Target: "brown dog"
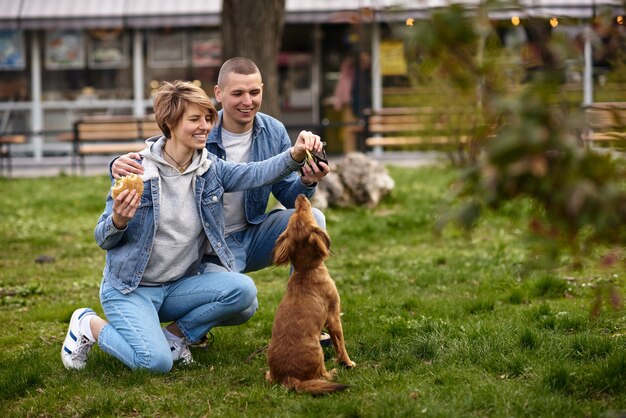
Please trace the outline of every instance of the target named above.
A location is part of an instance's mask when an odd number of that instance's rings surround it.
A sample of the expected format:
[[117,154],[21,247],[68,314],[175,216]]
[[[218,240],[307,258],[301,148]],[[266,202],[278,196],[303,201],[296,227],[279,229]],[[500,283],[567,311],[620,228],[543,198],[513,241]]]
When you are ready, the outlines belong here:
[[278,238],[273,253],[274,262],[278,265],[292,263],[293,271],[288,282],[286,294],[277,309],[267,356],[269,367],[266,377],[269,381],[279,383],[289,389],[316,394],[322,394],[345,389],[349,386],[329,382],[337,371],[326,372],[324,362],[324,354],[320,342],[320,333],[325,326],[331,337],[336,353],[336,362],[351,368],[356,365],[347,355],[340,316],[340,298],[334,282],[330,276],[324,262],[329,255],[330,239],[327,233],[317,225],[312,212],[310,202],[303,194],[296,199],[295,211],[289,220],[287,228]]

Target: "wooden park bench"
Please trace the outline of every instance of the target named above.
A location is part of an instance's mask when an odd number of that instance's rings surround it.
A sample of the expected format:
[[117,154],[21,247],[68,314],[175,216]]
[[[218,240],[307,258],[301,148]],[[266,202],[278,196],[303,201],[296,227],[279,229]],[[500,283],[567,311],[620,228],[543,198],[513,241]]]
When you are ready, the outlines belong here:
[[91,116],[80,118],[74,122],[72,133],[59,136],[60,140],[72,141],[72,168],[77,169],[80,165],[81,173],[85,172],[84,157],[90,155],[124,154],[130,152],[138,152],[146,147],[145,140],[150,137],[163,134],[152,116],[138,117],[126,115],[118,116]]
[[582,140],[586,146],[601,145],[606,145],[610,146],[619,143],[626,144],[622,141],[626,140],[626,102],[597,102],[585,107],[585,128],[582,135]]
[[11,145],[25,143],[26,139],[26,135],[2,135],[0,138],[0,175],[2,175],[6,169],[7,177],[11,177],[12,172],[11,149]]
[[371,114],[368,118],[367,130],[368,134],[365,140],[366,145],[373,148],[379,152],[387,148],[403,149],[412,148],[434,148],[446,145],[456,147],[461,146],[471,139],[475,116],[475,112],[471,112],[467,107],[457,108],[451,106],[447,109],[428,107],[406,107],[384,108]]

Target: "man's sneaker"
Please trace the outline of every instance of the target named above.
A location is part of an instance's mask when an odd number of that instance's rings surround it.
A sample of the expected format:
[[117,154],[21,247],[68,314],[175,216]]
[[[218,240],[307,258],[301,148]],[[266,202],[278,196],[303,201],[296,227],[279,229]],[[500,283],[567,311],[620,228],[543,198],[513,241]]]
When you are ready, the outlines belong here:
[[96,315],[92,309],[86,308],[78,309],[72,314],[67,334],[65,338],[61,352],[61,356],[64,366],[68,369],[81,369],[85,367],[88,354],[95,342],[88,339],[80,330],[80,322],[85,316]]
[[322,347],[326,347],[331,345],[333,343],[329,334],[325,332],[322,332],[320,338],[320,344]]
[[169,344],[172,356],[174,362],[181,360],[183,364],[190,364],[194,362],[192,355],[189,349],[189,346],[185,338],[178,338],[174,339],[166,337]]

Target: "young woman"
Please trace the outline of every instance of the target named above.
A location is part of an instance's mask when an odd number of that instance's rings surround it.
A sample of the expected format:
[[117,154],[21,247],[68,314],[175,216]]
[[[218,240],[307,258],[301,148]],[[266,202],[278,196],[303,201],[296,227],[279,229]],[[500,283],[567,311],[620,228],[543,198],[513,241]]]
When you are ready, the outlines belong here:
[[[123,191],[114,200],[109,192],[104,210],[95,229],[96,242],[107,252],[100,298],[106,321],[89,308],[80,308],[73,313],[61,353],[64,366],[72,370],[85,367],[88,353],[96,342],[102,350],[114,356],[133,369],[145,369],[155,372],[169,372],[175,360],[193,361],[187,344],[199,341],[212,327],[240,324],[248,320],[257,309],[256,288],[248,276],[235,272],[235,260],[224,239],[224,217],[222,197],[225,192],[240,191],[273,183],[300,169],[309,150],[321,150],[322,144],[318,136],[306,131],[301,132],[292,148],[263,162],[240,164],[225,162],[205,150],[206,138],[218,116],[210,99],[202,89],[188,82],[162,83],[154,99],[155,118],[165,135],[147,140],[148,147],[140,153],[144,170],[144,193],[140,196],[134,191]],[[202,274],[197,274],[199,263],[208,246],[217,254],[221,268]],[[162,330],[160,323],[174,321]]]

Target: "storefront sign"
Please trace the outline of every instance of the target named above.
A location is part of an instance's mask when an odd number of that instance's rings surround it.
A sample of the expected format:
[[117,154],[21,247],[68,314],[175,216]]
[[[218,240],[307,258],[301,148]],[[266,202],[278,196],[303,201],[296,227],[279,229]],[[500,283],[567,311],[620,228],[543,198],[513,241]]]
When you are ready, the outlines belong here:
[[187,37],[185,32],[180,31],[164,32],[151,32],[149,38],[148,65],[153,68],[162,68],[187,67]]
[[197,67],[219,67],[222,63],[222,42],[219,33],[214,34],[202,34],[195,36],[192,40],[192,66]]
[[100,69],[112,69],[127,68],[129,64],[129,38],[125,32],[121,29],[104,29],[89,31],[88,64],[89,68]]
[[64,30],[56,31],[46,32],[46,68],[51,70],[64,69],[79,69],[85,67],[85,53],[83,32],[76,30]]
[[21,31],[13,30],[2,30],[0,33],[0,69],[9,70],[17,70],[25,68],[23,41],[23,34]]
[[384,41],[380,43],[380,60],[381,74],[384,76],[407,75],[407,65],[404,53],[404,43],[401,41]]

